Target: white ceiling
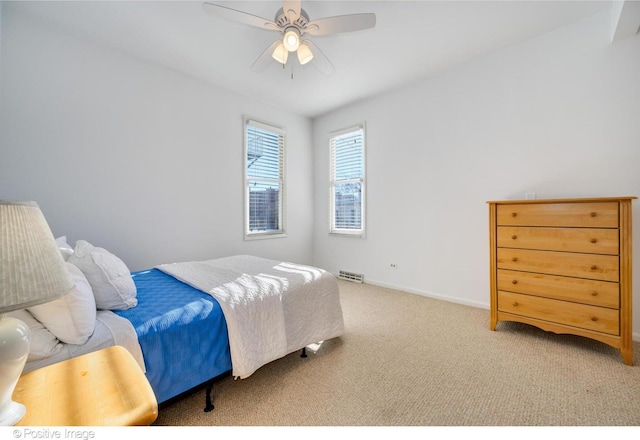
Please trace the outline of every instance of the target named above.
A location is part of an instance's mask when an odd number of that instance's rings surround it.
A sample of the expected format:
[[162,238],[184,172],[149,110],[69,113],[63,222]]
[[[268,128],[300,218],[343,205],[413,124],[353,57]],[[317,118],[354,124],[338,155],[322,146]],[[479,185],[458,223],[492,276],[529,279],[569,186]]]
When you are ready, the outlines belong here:
[[[278,37],[278,33],[221,20],[204,12],[201,1],[76,1],[67,2],[49,1],[40,2],[22,1],[5,2],[4,9],[19,10],[42,17],[63,29],[113,48],[306,116],[314,117],[354,101],[395,89],[416,80],[440,73],[476,57],[539,35],[610,9],[611,1],[426,1],[367,1],[303,0],[302,5],[311,20],[338,15],[368,12],[376,13],[377,23],[374,29],[313,39],[335,66],[335,73],[327,78],[310,64],[301,67],[293,56],[285,69],[274,61],[265,71],[257,73],[250,70],[251,63]],[[281,1],[208,1],[273,20]]]

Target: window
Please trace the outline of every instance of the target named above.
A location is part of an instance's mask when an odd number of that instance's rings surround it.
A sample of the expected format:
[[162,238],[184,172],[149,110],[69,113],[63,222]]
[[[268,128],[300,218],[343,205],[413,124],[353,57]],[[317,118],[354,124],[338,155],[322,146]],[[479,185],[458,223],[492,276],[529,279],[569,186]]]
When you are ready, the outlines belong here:
[[245,125],[245,238],[262,238],[283,236],[284,232],[284,153],[286,133],[284,129],[247,119]]
[[365,192],[365,145],[364,126],[358,126],[335,133],[330,136],[330,233],[343,234],[363,237],[365,232],[365,212],[364,208]]

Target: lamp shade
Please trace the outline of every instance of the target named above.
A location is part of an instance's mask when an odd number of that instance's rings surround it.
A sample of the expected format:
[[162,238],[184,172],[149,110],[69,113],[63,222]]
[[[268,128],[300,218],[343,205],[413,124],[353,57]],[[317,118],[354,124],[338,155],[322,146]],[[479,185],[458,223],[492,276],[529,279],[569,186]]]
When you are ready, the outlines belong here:
[[303,41],[300,45],[297,51],[297,53],[298,59],[300,64],[303,65],[309,62],[313,59],[313,54],[310,48],[306,42],[307,41]]
[[53,300],[69,292],[73,286],[61,254],[46,220],[38,205],[34,202],[10,201],[0,200],[0,314]]
[[272,57],[278,62],[283,65],[287,63],[288,57],[289,52],[287,51],[282,42],[280,42],[273,52]]
[[297,50],[299,46],[300,42],[300,35],[296,28],[291,28],[285,32],[283,40],[283,45],[288,51],[293,52]]

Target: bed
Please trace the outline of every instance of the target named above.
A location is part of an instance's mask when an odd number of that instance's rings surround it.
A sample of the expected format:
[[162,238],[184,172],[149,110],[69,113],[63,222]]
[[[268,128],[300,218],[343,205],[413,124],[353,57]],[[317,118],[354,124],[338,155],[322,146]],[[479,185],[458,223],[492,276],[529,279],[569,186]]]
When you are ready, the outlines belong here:
[[153,389],[159,404],[171,401],[182,394],[206,382],[229,374],[232,368],[226,323],[219,304],[210,296],[156,269],[151,269],[131,273],[137,289],[138,306],[122,311],[114,311],[115,315],[125,319],[132,324],[143,355],[146,375]]
[[[61,330],[43,318],[43,310],[22,310],[18,318],[27,320],[35,339],[25,371],[112,345],[123,345],[133,354],[148,378],[159,404],[169,403],[196,388],[208,385],[206,410],[212,409],[209,391],[214,380],[231,375],[245,380],[263,365],[318,342],[338,337],[345,332],[337,282],[334,276],[320,268],[244,255],[239,255],[203,261],[194,261],[165,264],[146,270],[129,272],[123,262],[104,249],[79,241],[66,262],[75,279],[77,290],[91,291],[95,300],[95,318],[93,331],[83,340],[69,342],[69,334],[60,340]],[[112,275],[106,280],[96,279],[92,265],[88,270],[78,258],[92,254],[91,265],[107,257]],[[49,317],[64,315],[73,303],[68,299],[66,303],[49,305],[46,311]],[[102,286],[120,286],[119,296],[104,296]],[[92,304],[82,304],[82,314],[75,310],[76,316],[86,316]],[[46,345],[42,343],[44,333],[48,333]],[[79,320],[66,317],[65,322]]]

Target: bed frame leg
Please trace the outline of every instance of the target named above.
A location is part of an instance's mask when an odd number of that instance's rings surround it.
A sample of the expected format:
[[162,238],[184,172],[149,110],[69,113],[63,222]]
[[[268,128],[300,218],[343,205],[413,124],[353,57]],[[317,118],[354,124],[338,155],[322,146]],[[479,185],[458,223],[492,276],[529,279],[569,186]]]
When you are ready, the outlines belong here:
[[301,356],[301,358],[305,358],[307,357],[306,348],[307,347],[303,347],[302,350],[300,358]]
[[211,396],[212,390],[212,385],[210,385],[206,387],[206,405],[204,409],[204,412],[209,412],[213,410],[214,409],[214,405],[213,405]]

